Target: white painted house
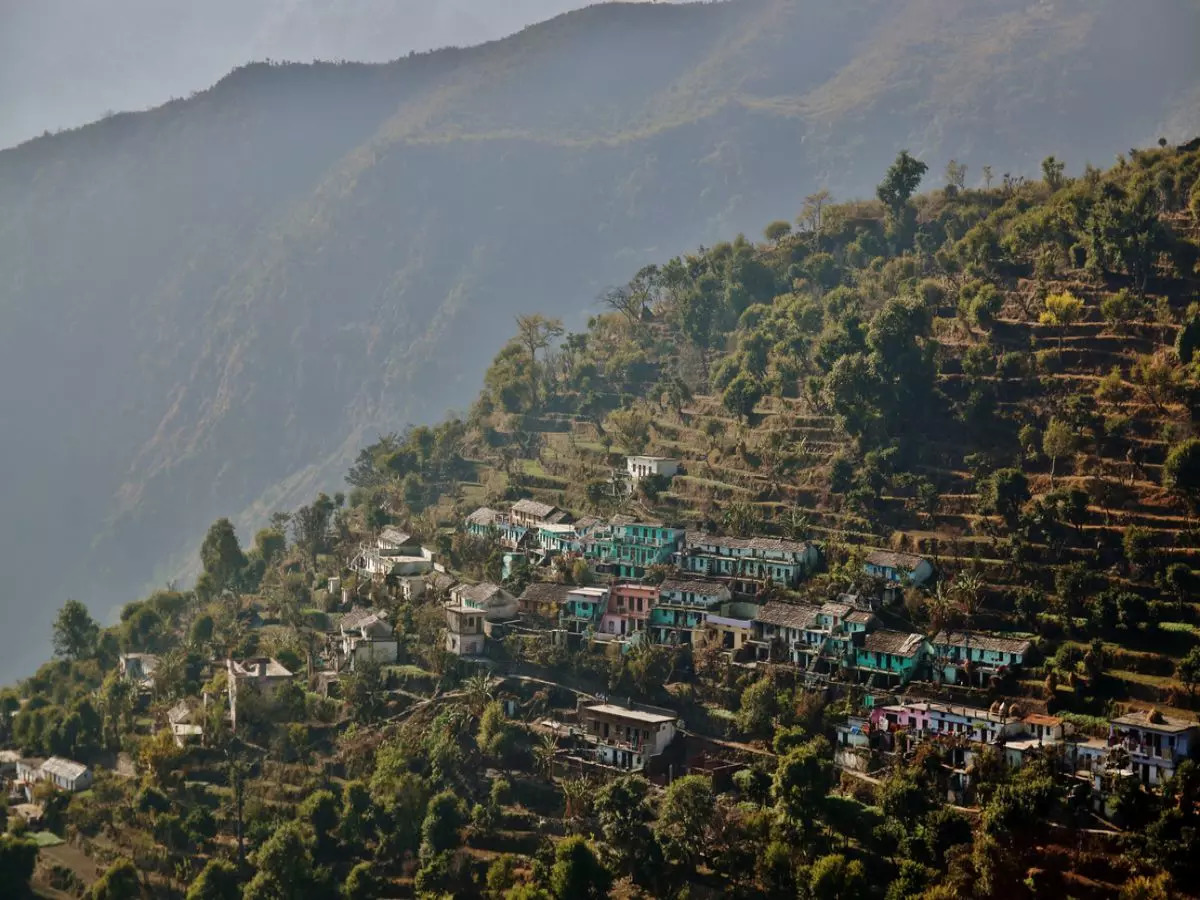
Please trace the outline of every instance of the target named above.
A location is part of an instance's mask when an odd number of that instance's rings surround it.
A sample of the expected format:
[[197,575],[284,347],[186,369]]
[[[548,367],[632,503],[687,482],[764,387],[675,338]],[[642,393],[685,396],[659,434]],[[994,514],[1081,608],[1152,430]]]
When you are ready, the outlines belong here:
[[626,456],[626,471],[630,478],[635,484],[643,478],[656,475],[666,478],[671,478],[680,472],[680,461],[674,458],[654,456]]
[[356,663],[366,661],[388,664],[396,663],[398,656],[398,643],[393,625],[387,621],[386,611],[359,608],[351,610],[341,618],[338,624],[337,644],[335,657],[339,663],[345,662],[353,671]]
[[237,717],[237,699],[239,691],[248,687],[265,696],[271,696],[284,684],[288,682],[294,677],[293,673],[275,659],[266,657],[256,657],[239,662],[231,659],[226,659],[227,673],[227,685],[231,714],[231,725],[236,731]]
[[456,656],[477,656],[483,654],[486,640],[484,629],[485,616],[481,609],[465,605],[450,605],[445,608],[447,630],[445,638],[445,649]]

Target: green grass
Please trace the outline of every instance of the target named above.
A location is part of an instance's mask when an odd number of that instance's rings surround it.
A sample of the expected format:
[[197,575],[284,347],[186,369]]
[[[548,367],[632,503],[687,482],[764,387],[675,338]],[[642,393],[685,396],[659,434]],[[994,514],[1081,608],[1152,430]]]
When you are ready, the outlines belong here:
[[62,838],[48,831],[41,831],[37,832],[31,832],[26,835],[36,842],[39,847],[51,847],[61,845],[66,842]]

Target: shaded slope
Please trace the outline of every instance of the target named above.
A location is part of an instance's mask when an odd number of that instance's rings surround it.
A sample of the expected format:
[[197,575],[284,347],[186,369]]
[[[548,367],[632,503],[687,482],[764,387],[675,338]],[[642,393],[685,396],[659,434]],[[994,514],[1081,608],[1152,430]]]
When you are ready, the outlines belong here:
[[[1184,46],[1197,23],[1194,5],[1164,3],[1153,17],[1114,4],[1064,3],[1053,8],[952,2],[818,4],[748,0],[718,5],[589,8],[484,47],[419,56],[385,66],[248,66],[194,99],[0,152],[0,413],[10,464],[0,485],[0,504],[17,511],[0,536],[11,577],[8,609],[38,595],[37,633],[67,591],[105,608],[181,562],[164,563],[218,514],[293,506],[317,486],[335,487],[348,454],[376,434],[465,403],[517,312],[538,309],[575,318],[587,312],[599,290],[652,259],[796,212],[800,196],[824,184],[840,195],[867,193],[899,146],[911,146],[937,170],[951,156],[1005,171],[1030,171],[1051,151],[1078,164],[1150,139],[1200,79]],[[1120,114],[1096,113],[1116,100]]]

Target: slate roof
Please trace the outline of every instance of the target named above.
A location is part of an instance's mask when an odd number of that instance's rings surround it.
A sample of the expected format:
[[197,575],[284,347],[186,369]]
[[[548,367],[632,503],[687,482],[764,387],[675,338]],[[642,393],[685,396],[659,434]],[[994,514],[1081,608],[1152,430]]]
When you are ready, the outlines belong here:
[[835,602],[826,602],[819,608],[822,614],[844,620],[854,611],[854,607],[848,604]]
[[895,551],[877,550],[872,552],[865,557],[865,562],[882,568],[890,568],[900,571],[913,572],[921,562],[925,561],[923,557],[917,555]]
[[338,626],[345,631],[358,629],[371,618],[386,618],[386,611],[380,611],[372,608],[354,607],[338,620]]
[[887,630],[881,630],[866,634],[864,642],[864,650],[871,652],[886,653],[906,657],[914,656],[919,650],[924,640],[924,636],[920,634],[899,632]]
[[810,606],[792,604],[775,601],[768,601],[753,618],[754,621],[772,625],[800,629],[808,627],[813,622],[817,609]]
[[484,604],[497,594],[503,591],[500,586],[489,582],[484,582],[479,584],[469,585],[461,585],[456,590],[457,596],[460,603]]
[[525,606],[532,606],[561,605],[565,600],[572,586],[556,583],[534,582],[529,584],[519,598],[521,604]]
[[687,532],[685,546],[689,549],[710,545],[716,545],[733,548],[794,553],[804,552],[811,547],[811,543],[768,537],[739,538],[735,537],[720,537],[701,532]]
[[55,756],[48,759],[41,766],[42,772],[67,780],[72,781],[86,774],[88,770],[87,766],[69,759]]
[[868,625],[877,619],[873,613],[867,610],[856,610],[851,611],[845,618],[845,622]]
[[485,506],[477,509],[468,516],[466,520],[468,524],[479,525],[484,527],[495,525],[505,517],[496,510]]
[[942,630],[931,641],[935,646],[942,645],[957,647],[969,647],[977,649],[1021,655],[1028,654],[1032,647],[1032,642],[1026,639],[1007,638],[1000,636],[970,632]]
[[258,678],[258,664],[265,661],[266,665],[265,677],[284,678],[291,678],[294,674],[274,658],[249,658],[240,662],[232,661],[233,672],[236,677],[243,677]]
[[677,580],[669,579],[663,581],[660,586],[660,594],[677,593],[692,593],[706,597],[714,597],[728,591],[727,587],[719,582],[699,580]]
[[558,507],[528,498],[517,501],[512,507],[512,512],[526,514],[540,519],[544,519],[559,511]]
[[378,541],[394,544],[398,546],[406,546],[411,540],[413,535],[398,528],[392,527],[387,527],[381,533]]

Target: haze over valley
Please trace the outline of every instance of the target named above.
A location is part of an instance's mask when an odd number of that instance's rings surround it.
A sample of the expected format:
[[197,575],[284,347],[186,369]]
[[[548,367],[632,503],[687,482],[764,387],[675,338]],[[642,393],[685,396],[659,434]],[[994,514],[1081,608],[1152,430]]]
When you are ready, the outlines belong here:
[[[1191,136],[1200,81],[1194,43],[1200,19],[1195,3],[1056,3],[856,0],[850,3],[739,0],[704,5],[608,5],[579,10],[486,46],[417,55],[386,64],[246,65],[189,99],[35,140],[0,153],[0,423],[5,448],[0,507],[18,511],[0,525],[0,560],[8,576],[0,595],[0,680],[28,672],[45,656],[52,613],[68,595],[86,601],[99,616],[194,567],[195,546],[210,521],[228,514],[245,530],[323,490],[338,490],[348,461],[377,435],[466,406],[518,313],[542,311],[581,325],[606,287],[627,280],[642,264],[798,213],[802,196],[825,186],[840,200],[869,195],[899,148],[907,148],[938,174],[952,157],[967,164],[972,185],[989,164],[997,177],[1035,173],[1043,157],[1056,153],[1074,172],[1134,147]],[[481,20],[479,37],[491,36],[560,7],[530,3],[510,18]],[[376,28],[361,53],[374,59],[402,55],[409,45]],[[325,55],[305,19],[290,19],[285,31]],[[18,107],[9,136],[43,126]],[[69,99],[57,115],[84,115],[92,100]],[[250,42],[236,49],[245,60],[267,46]]]

